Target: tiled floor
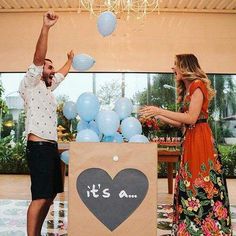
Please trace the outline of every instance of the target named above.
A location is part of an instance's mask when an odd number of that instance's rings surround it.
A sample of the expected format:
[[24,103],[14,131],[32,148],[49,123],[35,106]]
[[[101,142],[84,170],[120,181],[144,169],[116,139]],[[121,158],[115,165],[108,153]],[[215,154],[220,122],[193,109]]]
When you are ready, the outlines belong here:
[[[0,200],[0,236],[26,236],[26,215],[28,206],[31,201],[25,200]],[[43,226],[42,235],[46,236],[46,235],[50,236],[55,235],[59,236],[60,235],[67,235],[67,202],[55,201],[53,205],[51,206],[50,211],[45,222]]]
[[[0,175],[0,236],[26,236],[26,214],[28,205],[30,201],[30,185],[29,176]],[[65,193],[59,194],[51,208],[43,227],[42,235],[47,236],[60,235],[67,236],[67,207],[68,185],[68,178],[66,178],[65,185]],[[167,179],[158,179],[157,206],[158,204],[157,225],[157,236],[166,236],[170,234],[172,210],[171,206],[172,200],[172,195],[167,194]],[[230,179],[226,182],[228,183],[229,195],[231,205],[233,229],[234,229],[234,235],[236,235],[236,179]]]
[[[28,200],[0,200],[0,236],[26,236],[26,215],[27,209],[29,202]],[[55,201],[53,206],[51,206],[50,211],[45,222],[43,226],[42,235],[45,236],[67,236],[67,202]],[[172,209],[171,205],[158,205],[157,208],[158,217],[157,220],[157,235],[159,236],[170,235],[171,223],[172,213]],[[236,235],[236,206],[231,206],[232,218],[232,222],[234,231],[234,235]]]

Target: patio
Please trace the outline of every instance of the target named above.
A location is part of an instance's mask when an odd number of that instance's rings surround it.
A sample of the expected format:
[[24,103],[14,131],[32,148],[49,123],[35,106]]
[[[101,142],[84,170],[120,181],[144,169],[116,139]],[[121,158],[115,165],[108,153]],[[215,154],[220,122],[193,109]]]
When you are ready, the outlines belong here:
[[[4,221],[10,220],[12,234],[8,231],[8,235],[16,236],[15,232],[18,236],[24,235],[26,220],[25,221],[27,207],[30,199],[30,180],[28,175],[0,175],[1,190],[0,193],[0,202],[1,208],[0,215],[0,234],[4,232]],[[43,235],[64,235],[66,234],[67,220],[67,215],[68,181],[68,177],[65,178],[65,192],[57,196],[55,203],[51,208],[43,229]],[[167,193],[167,179],[158,179],[157,204],[157,235],[159,236],[170,233],[172,208],[171,209],[172,199],[172,195]],[[236,209],[236,192],[235,187],[236,183],[236,179],[227,179],[229,195],[231,205],[232,219],[234,229],[236,229],[236,221],[235,217]],[[13,221],[11,216],[17,214],[17,216]]]

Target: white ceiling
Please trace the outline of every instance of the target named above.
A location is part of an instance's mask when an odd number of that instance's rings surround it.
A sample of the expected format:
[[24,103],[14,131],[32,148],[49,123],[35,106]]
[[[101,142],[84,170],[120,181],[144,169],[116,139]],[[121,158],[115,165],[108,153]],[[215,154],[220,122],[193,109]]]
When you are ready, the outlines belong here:
[[[159,7],[160,12],[164,11],[171,12],[191,12],[220,13],[225,13],[236,14],[236,0],[160,0],[160,9]],[[0,0],[0,13],[6,12],[10,13],[21,12],[31,12],[44,11],[52,8],[56,11],[78,11],[81,6],[80,1],[84,0]],[[97,0],[98,2],[101,0]]]

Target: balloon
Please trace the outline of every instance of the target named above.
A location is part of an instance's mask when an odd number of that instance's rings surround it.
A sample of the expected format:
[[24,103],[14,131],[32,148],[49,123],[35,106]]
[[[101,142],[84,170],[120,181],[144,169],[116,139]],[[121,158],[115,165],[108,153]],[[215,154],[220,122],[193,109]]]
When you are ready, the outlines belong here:
[[124,137],[129,140],[131,137],[137,134],[141,134],[142,132],[142,128],[141,124],[138,119],[137,119],[133,117],[129,117],[125,119],[124,119],[121,124],[121,130]]
[[115,14],[109,11],[104,11],[106,12],[101,13],[98,18],[97,23],[98,30],[101,35],[104,36],[104,37],[109,35],[115,30],[117,22]]
[[100,142],[101,141],[103,137],[103,135],[100,131],[98,138],[99,137]]
[[131,115],[133,109],[133,105],[131,101],[127,98],[125,97],[123,97],[119,99],[115,102],[115,107],[114,109],[119,116],[121,121],[122,120],[125,118],[126,118]]
[[97,116],[96,118],[96,122],[98,126],[100,132],[104,134],[106,136],[114,136],[114,135],[118,129],[120,124],[119,118],[116,112],[108,110],[106,111],[100,111]]
[[85,71],[89,69],[95,64],[95,59],[90,56],[86,54],[78,54],[74,56],[72,63],[73,68],[76,70],[81,71]]
[[107,142],[120,143],[124,142],[122,135],[120,133],[116,132],[114,136],[104,136],[102,140],[102,142]]
[[98,136],[100,141],[102,140],[103,136],[103,134],[99,131],[97,123],[93,120],[89,122],[89,128],[88,126],[89,129],[94,131]]
[[117,134],[115,134],[113,142],[120,143],[124,142],[122,135],[118,132],[115,133]]
[[73,119],[77,116],[76,107],[74,102],[70,101],[67,102],[66,101],[63,107],[63,114],[68,120]]
[[97,123],[93,120],[89,122],[88,128],[92,130],[98,135],[100,134],[100,131],[99,131]]
[[102,142],[113,142],[114,140],[114,136],[104,136],[102,140]]
[[69,163],[69,151],[64,151],[63,153],[62,151],[60,158],[64,163],[68,165]]
[[138,134],[137,134],[133,136],[132,136],[129,141],[131,144],[131,142],[134,143],[149,143],[149,141],[146,136]]
[[99,138],[97,134],[93,131],[89,129],[85,129],[81,131],[77,134],[76,139],[77,142],[99,142]]
[[82,94],[81,94],[77,100],[76,105],[77,111],[80,117],[85,121],[90,121],[94,119],[95,119],[96,116],[99,110],[100,106],[98,98],[92,93],[90,92],[86,92]]
[[89,123],[81,119],[77,125],[77,132],[79,132],[85,129],[88,129],[89,127]]

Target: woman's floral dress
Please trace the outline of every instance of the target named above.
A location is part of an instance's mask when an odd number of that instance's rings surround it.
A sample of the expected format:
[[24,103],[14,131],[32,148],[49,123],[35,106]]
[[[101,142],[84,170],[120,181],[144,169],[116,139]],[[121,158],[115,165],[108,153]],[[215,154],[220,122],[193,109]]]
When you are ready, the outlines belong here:
[[194,236],[203,235],[209,236],[232,235],[231,227],[231,223],[228,194],[220,157],[217,153],[214,147],[211,129],[206,121],[201,119],[208,119],[208,100],[207,89],[204,83],[200,80],[195,80],[190,84],[189,91],[184,101],[183,111],[188,113],[188,108],[191,100],[191,96],[197,88],[200,88],[204,96],[204,100],[199,118],[202,122],[197,123],[194,125],[186,127],[186,131],[184,137],[182,149],[182,154],[177,173],[176,178],[174,201],[174,213],[172,234],[182,236]]

